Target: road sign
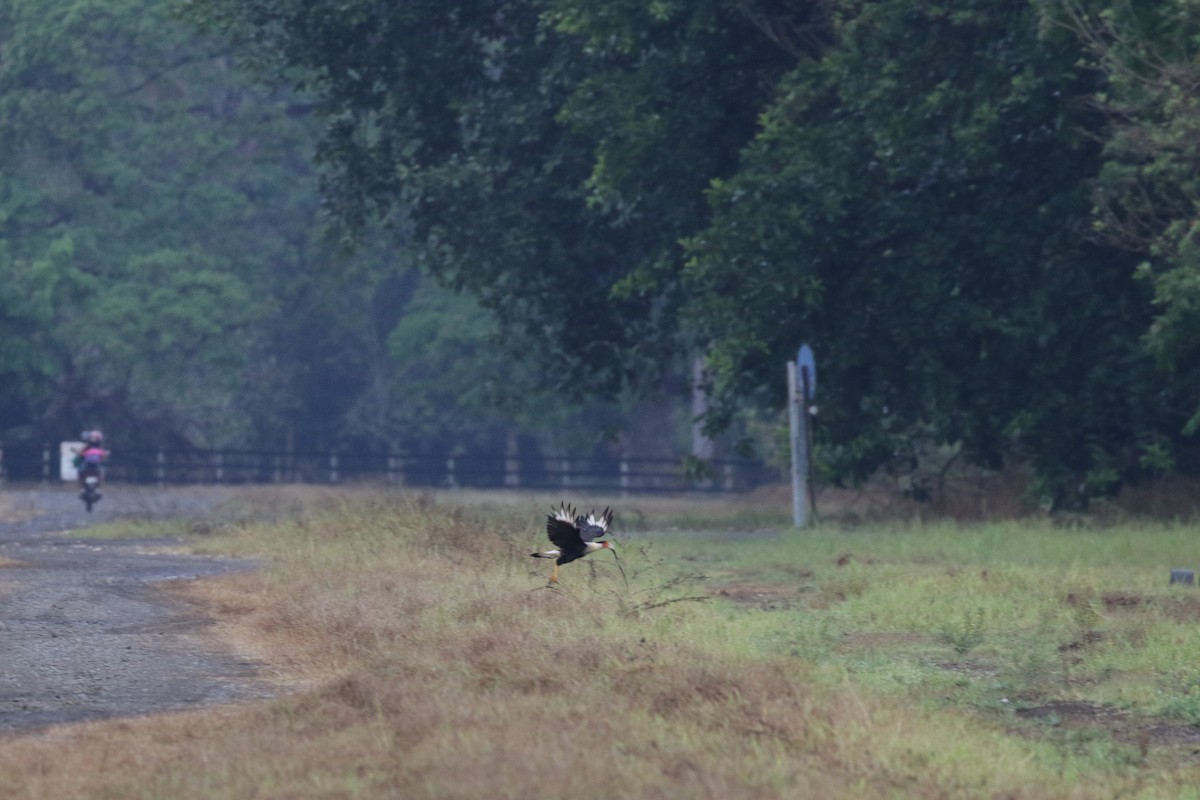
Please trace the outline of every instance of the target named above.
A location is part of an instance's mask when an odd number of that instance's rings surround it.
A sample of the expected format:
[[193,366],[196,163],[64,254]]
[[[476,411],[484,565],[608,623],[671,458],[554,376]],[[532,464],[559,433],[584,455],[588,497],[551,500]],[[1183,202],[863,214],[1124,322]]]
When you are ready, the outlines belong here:
[[814,353],[809,345],[805,344],[800,347],[797,359],[797,376],[801,381],[806,392],[805,403],[811,403],[815,395],[816,385],[816,373]]

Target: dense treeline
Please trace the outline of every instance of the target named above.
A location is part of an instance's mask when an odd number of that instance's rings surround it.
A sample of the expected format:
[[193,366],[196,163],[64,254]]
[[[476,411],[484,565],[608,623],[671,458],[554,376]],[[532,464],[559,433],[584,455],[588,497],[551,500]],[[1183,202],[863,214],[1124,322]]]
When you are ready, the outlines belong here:
[[[313,159],[322,130],[312,111],[321,98],[255,84],[236,68],[228,45],[177,19],[177,7],[159,0],[0,0],[0,443],[55,441],[100,424],[120,447],[425,448],[524,445],[526,440],[557,450],[584,450],[623,425],[621,403],[567,403],[535,387],[536,367],[512,358],[495,344],[500,331],[477,303],[423,280],[401,236],[362,236],[352,255],[326,230]],[[668,434],[646,445],[662,450],[674,442]]]
[[[328,294],[330,253],[311,233],[319,205],[308,155],[315,141],[314,125],[297,109],[295,97],[254,88],[232,70],[227,53],[168,18],[161,3],[125,0],[118,2],[1,3],[0,8],[0,322],[0,427],[11,441],[25,426],[54,439],[100,423],[126,445],[138,437],[162,443],[226,444],[259,433],[274,432],[298,414],[308,367],[292,355],[303,351],[314,360],[360,359],[361,342],[305,336],[304,329],[362,306],[345,298],[340,309]],[[338,373],[325,369],[319,380],[338,380]]]
[[511,334],[555,351],[563,380],[582,390],[611,390],[678,352],[703,353],[715,403],[709,423],[720,428],[750,408],[781,406],[780,365],[805,340],[820,354],[822,455],[832,475],[854,479],[895,461],[951,448],[982,464],[1031,464],[1042,495],[1059,505],[1073,505],[1156,471],[1196,469],[1197,315],[1200,282],[1192,236],[1196,208],[1197,20],[1187,0],[1132,4],[1121,0],[933,0],[812,0],[790,4],[766,0],[476,0],[454,3],[280,0],[191,0],[191,15],[228,35],[261,73],[287,80],[318,99],[326,196],[335,215],[353,232],[388,225],[407,231],[429,272],[478,296]]
[[[917,5],[905,0],[467,0],[451,3],[356,0],[180,0],[179,18],[225,43],[221,48],[168,20],[164,3],[60,1],[61,19],[15,2],[0,3],[0,248],[1,402],[7,414],[48,420],[53,403],[111,404],[190,440],[234,435],[228,420],[277,439],[299,420],[313,423],[297,436],[394,438],[413,428],[492,437],[502,430],[586,431],[574,402],[586,402],[615,429],[614,409],[590,398],[631,398],[704,358],[713,430],[771,419],[783,404],[782,363],[805,341],[819,354],[821,459],[831,478],[852,481],[885,467],[958,452],[978,464],[1032,466],[1041,496],[1065,507],[1155,473],[1200,469],[1193,429],[1200,427],[1200,262],[1194,242],[1200,115],[1196,17],[1188,0],[935,0]],[[355,255],[346,257],[314,233],[322,214]],[[307,163],[293,163],[312,146],[322,205]],[[413,270],[459,293],[440,295]]]

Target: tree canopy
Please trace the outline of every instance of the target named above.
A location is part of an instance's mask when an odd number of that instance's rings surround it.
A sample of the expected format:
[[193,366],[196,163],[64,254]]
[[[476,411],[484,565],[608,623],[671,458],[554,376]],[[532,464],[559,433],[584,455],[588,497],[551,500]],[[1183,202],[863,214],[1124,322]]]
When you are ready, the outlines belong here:
[[[376,220],[406,229],[429,271],[478,295],[511,328],[539,343],[579,385],[605,389],[687,352],[704,352],[716,404],[710,427],[725,427],[750,403],[782,404],[781,366],[802,340],[812,343],[822,359],[822,455],[835,476],[853,480],[929,444],[954,445],[982,464],[1031,463],[1043,494],[1057,504],[1074,504],[1159,468],[1181,466],[1195,449],[1184,428],[1196,405],[1191,329],[1196,297],[1191,238],[1191,151],[1183,145],[1196,101],[1185,3],[1042,2],[857,0],[615,3],[590,0],[481,0],[456,4],[191,0],[191,13],[234,38],[240,53],[319,98],[326,126],[321,153],[330,208],[354,230]],[[1115,225],[1135,241],[1096,235],[1096,228]]]
[[1195,333],[1200,323],[1200,254],[1197,250],[1197,210],[1200,206],[1200,23],[1193,3],[1182,0],[1145,4],[1082,2],[1078,0],[1059,0],[1048,7],[1051,20],[1083,41],[1090,60],[1107,77],[1103,89],[1091,95],[1092,106],[1108,120],[1103,165],[1093,187],[1095,237],[1143,257],[1137,274],[1153,289],[1155,319],[1146,339],[1169,374],[1191,389],[1193,410],[1187,430],[1200,430],[1200,405],[1194,393],[1200,378],[1200,350]]
[[[5,246],[0,268],[15,292],[4,300],[5,313],[25,329],[3,361],[23,399],[43,417],[78,416],[118,406],[138,423],[199,434],[224,412],[229,396],[246,389],[239,369],[259,342],[245,336],[253,319],[265,311],[251,301],[258,279],[242,254],[257,245],[263,258],[289,234],[277,229],[255,242],[246,219],[264,215],[252,199],[253,183],[278,166],[252,156],[254,127],[273,115],[245,84],[185,27],[170,24],[144,2],[94,3],[81,1],[47,4],[5,3],[0,35],[4,55],[0,62],[0,236]],[[257,117],[235,136],[230,123],[248,110]],[[311,190],[301,201],[315,207]],[[274,136],[290,135],[280,126]]]
[[908,458],[920,443],[958,443],[979,462],[996,465],[1012,455],[1034,463],[1048,493],[1105,491],[1136,470],[1140,450],[1181,424],[1179,398],[1166,396],[1140,338],[1150,323],[1149,298],[1127,254],[1088,240],[1089,186],[1101,167],[1097,115],[1080,100],[1094,89],[1095,74],[1079,67],[1081,45],[1061,31],[1044,32],[1034,8],[1006,2],[912,6],[903,2],[877,2],[838,20],[838,49],[789,75],[734,180],[715,183],[709,195],[718,211],[713,225],[689,242],[694,325],[710,335],[719,385],[732,398],[775,377],[778,357],[797,341],[813,340],[823,355],[822,425],[834,443],[826,455],[841,472],[861,475],[898,456]]
[[[321,140],[313,109],[321,99],[286,87],[261,85],[236,68],[228,44],[176,19],[173,5],[149,0],[55,0],[46,4],[0,1],[0,437],[69,436],[82,428],[103,425],[123,446],[386,447],[434,438],[450,442],[510,428],[537,433],[570,416],[568,405],[536,390],[515,360],[492,344],[499,337],[487,319],[450,331],[439,362],[404,332],[481,317],[476,301],[432,302],[400,233],[361,233],[353,256],[327,233],[313,160]],[[478,374],[479,361],[461,355],[492,347],[491,373],[506,371],[505,393],[519,393],[544,414],[501,413],[492,392],[480,388],[446,399],[453,387],[491,387],[500,383]],[[422,360],[436,373],[419,378]]]
[[141,429],[176,433],[189,443],[415,437],[494,437],[514,427],[554,435],[595,402],[628,408],[640,391],[687,386],[693,358],[704,357],[711,430],[731,430],[783,407],[782,363],[807,341],[821,362],[819,457],[832,479],[852,481],[947,446],[982,465],[1029,465],[1041,497],[1069,506],[1159,471],[1197,469],[1200,273],[1196,253],[1196,30],[1189,0],[1131,4],[1122,0],[807,0],[655,0],[467,0],[450,4],[361,0],[56,0],[48,6],[8,0],[0,10],[0,414],[41,424],[120,409]]

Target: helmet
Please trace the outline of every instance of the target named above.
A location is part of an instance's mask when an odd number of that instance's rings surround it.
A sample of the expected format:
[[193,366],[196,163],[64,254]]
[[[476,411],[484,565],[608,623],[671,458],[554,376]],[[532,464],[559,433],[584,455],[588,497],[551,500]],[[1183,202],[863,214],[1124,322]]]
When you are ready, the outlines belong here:
[[83,431],[82,438],[87,444],[100,445],[103,441],[103,433],[97,429],[96,430]]

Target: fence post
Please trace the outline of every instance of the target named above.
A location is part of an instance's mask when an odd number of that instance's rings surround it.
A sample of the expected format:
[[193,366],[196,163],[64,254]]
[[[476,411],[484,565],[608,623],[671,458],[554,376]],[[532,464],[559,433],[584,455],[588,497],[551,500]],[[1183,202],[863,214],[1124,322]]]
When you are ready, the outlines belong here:
[[798,372],[796,363],[788,360],[787,368],[789,425],[792,481],[793,509],[793,525],[798,528],[805,527],[808,521],[807,513],[809,457],[807,447],[808,439],[805,427],[807,415],[805,398],[802,393],[806,390],[798,381]]
[[727,462],[723,467],[723,487],[725,491],[732,492],[734,487],[734,471],[732,463]]
[[224,483],[224,452],[218,451],[215,455],[215,479],[217,483]]
[[630,483],[629,466],[628,461],[624,458],[622,458],[619,465],[620,473],[620,478],[621,496],[626,498],[629,494]]
[[455,458],[451,456],[447,458],[447,485],[452,488],[456,486],[455,465]]
[[387,463],[387,470],[389,483],[395,484],[399,482],[399,475],[401,467],[399,457],[393,453],[389,452]]
[[569,488],[571,484],[571,478],[570,474],[571,466],[571,459],[565,456],[561,461],[562,468],[561,477],[561,483],[563,488]]
[[330,483],[338,483],[339,479],[338,468],[338,457],[336,451],[332,451],[330,455]]
[[44,445],[42,457],[42,480],[43,484],[47,484],[49,480],[50,460],[50,447],[48,443]]
[[0,443],[0,487],[4,484],[5,477],[5,473],[3,451],[3,445],[4,444]]
[[156,481],[158,486],[161,487],[165,484],[165,454],[163,451],[159,450],[156,455]]

